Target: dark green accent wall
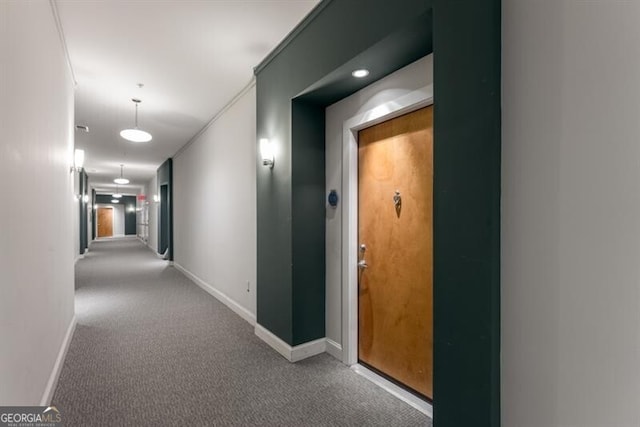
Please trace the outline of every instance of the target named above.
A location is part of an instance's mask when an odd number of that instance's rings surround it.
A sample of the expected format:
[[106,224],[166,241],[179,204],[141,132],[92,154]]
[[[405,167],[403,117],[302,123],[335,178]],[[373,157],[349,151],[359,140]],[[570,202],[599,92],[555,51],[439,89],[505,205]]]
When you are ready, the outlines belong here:
[[500,426],[500,187],[501,135],[500,82],[501,4],[499,0],[473,1],[437,0],[434,7],[434,326],[434,413],[436,426]]
[[78,171],[79,185],[79,241],[79,254],[83,255],[88,247],[88,209],[87,211],[88,204],[85,200],[85,196],[88,196],[89,183],[88,182],[88,176],[84,170]]
[[292,174],[295,178],[292,182],[292,210],[295,214],[292,218],[292,298],[292,326],[293,330],[292,345],[297,345],[325,336],[325,215],[325,108],[305,101],[295,100],[292,104]]
[[[274,170],[269,170],[257,162],[258,252],[257,321],[291,346],[324,336],[324,218],[315,213],[324,211],[324,122],[324,107],[433,51],[434,59],[434,421],[437,426],[500,426],[500,246],[500,0],[414,0],[336,0],[323,2],[280,48],[256,68],[257,118],[257,138],[270,138],[278,148]],[[374,64],[372,75],[358,84],[347,73],[361,64]]]
[[96,203],[96,193],[95,189],[92,189],[91,195],[92,211],[91,216],[92,220],[91,235],[91,241],[95,240],[96,236],[96,211],[95,207]]
[[121,200],[121,204],[125,205],[125,235],[136,235],[136,219],[137,217],[135,209],[136,207],[136,196],[123,196]]
[[[324,279],[325,275],[324,254],[324,196],[325,177],[324,154],[324,109],[329,103],[356,91],[372,81],[368,79],[353,84],[350,74],[360,55],[384,52],[389,61],[379,61],[382,66],[372,77],[380,78],[431,52],[431,41],[414,37],[415,46],[398,51],[388,38],[410,37],[408,29],[420,22],[430,23],[431,1],[420,0],[374,1],[333,0],[322,2],[290,40],[286,40],[283,47],[256,68],[257,118],[257,138],[269,138],[278,149],[274,168],[270,170],[257,161],[258,255],[257,322],[292,346],[324,336]],[[292,127],[292,116],[298,119]]]
[[103,194],[100,194],[96,195],[96,203],[101,204],[114,204],[110,202],[113,198],[110,194],[108,195]]
[[157,170],[158,195],[163,193],[159,190],[166,185],[166,197],[161,197],[161,205],[159,210],[158,227],[158,253],[164,253],[164,248],[168,248],[168,259],[173,261],[173,186],[172,163],[172,158],[168,158]]

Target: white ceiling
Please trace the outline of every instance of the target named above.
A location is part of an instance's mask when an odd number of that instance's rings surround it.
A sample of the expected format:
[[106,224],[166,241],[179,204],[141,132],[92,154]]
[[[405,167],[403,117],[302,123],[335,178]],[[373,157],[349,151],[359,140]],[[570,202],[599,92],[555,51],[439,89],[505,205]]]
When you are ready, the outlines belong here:
[[[56,0],[57,7],[77,85],[75,92],[75,123],[88,126],[90,133],[75,131],[76,148],[84,149],[86,154],[85,165],[92,186],[99,190],[108,191],[115,187],[112,180],[120,174],[120,164],[124,164],[124,175],[132,181],[122,192],[133,194],[154,175],[159,165],[174,154],[188,141],[221,109],[252,80],[254,68],[309,12],[320,0],[164,0],[112,0],[96,1]],[[133,126],[135,109],[131,97],[140,98],[139,127],[153,134],[152,142],[137,144],[128,142],[119,136],[120,130]],[[140,90],[136,83],[144,83]]]

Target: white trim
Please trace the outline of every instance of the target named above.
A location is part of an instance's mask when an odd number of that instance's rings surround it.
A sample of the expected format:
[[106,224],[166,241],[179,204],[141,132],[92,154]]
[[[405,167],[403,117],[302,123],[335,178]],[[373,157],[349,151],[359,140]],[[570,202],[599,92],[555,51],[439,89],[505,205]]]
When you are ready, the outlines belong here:
[[343,123],[342,151],[343,155],[342,188],[343,201],[342,222],[342,251],[343,255],[342,272],[343,294],[342,312],[343,362],[348,365],[353,365],[357,363],[358,325],[358,318],[357,307],[358,303],[357,282],[358,190],[358,148],[357,135],[360,130],[388,120],[429,105],[433,104],[433,85],[428,85],[397,98],[383,103],[369,110],[350,118]]
[[174,160],[178,157],[193,143],[204,133],[221,117],[234,105],[251,89],[256,85],[256,80],[254,75],[246,86],[240,90],[233,98],[216,113],[200,130],[183,145],[176,152],[172,157]]
[[228,296],[203,280],[173,260],[173,266],[196,284],[221,302],[253,326],[256,324],[256,319],[255,315]]
[[89,248],[85,248],[84,253],[82,254],[76,254],[75,260],[74,261],[74,265],[78,263],[77,262],[81,259],[84,259],[86,255],[89,251]]
[[40,406],[49,406],[55,390],[64,362],[76,325],[77,320],[75,314],[74,314],[68,327],[64,338],[60,348],[52,371],[41,399]]
[[391,382],[379,375],[363,366],[358,364],[354,364],[351,369],[358,374],[369,380],[404,402],[433,419],[433,408],[431,404],[415,395]]
[[296,362],[325,352],[326,348],[326,339],[322,338],[292,347],[260,324],[256,323],[255,326],[255,334],[290,362]]
[[75,87],[77,86],[77,82],[67,46],[66,39],[60,18],[57,6],[56,0],[51,0],[49,1],[58,33],[62,46],[65,55],[66,61],[70,71],[74,86]]
[[321,338],[316,340],[305,343],[292,347],[291,356],[290,362],[295,362],[317,355],[325,352],[326,348],[326,338]]
[[326,338],[326,352],[335,358],[341,361],[343,360],[343,355],[342,346],[338,343],[328,338]]
[[291,361],[291,357],[292,347],[258,323],[256,323],[254,331],[256,335],[280,354],[288,360]]

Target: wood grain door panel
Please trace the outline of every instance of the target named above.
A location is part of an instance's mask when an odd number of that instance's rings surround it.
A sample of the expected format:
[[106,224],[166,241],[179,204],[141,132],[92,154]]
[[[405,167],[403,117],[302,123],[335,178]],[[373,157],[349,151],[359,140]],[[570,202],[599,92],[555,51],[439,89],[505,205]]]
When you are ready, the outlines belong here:
[[[433,223],[433,107],[430,106],[360,131],[358,155],[359,181],[359,242],[367,248],[358,255],[368,263],[368,268],[359,269],[359,360],[425,396],[432,399],[433,357],[433,299],[432,295]],[[400,196],[399,206],[393,201],[396,190]]]
[[98,208],[97,223],[98,232],[97,233],[97,237],[113,237],[113,209],[109,208]]

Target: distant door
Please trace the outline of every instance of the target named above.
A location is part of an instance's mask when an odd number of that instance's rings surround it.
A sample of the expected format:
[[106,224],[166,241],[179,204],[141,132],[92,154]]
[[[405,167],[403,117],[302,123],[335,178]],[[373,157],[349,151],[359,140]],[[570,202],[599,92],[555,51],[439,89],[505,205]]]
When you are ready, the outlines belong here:
[[432,399],[433,359],[433,298],[432,294],[433,234],[433,107],[430,106],[360,131],[358,136],[359,200],[358,214],[359,250],[359,308],[358,355],[359,361],[426,397]]
[[109,208],[98,208],[97,223],[97,237],[113,237],[113,209]]
[[160,185],[160,202],[159,221],[158,252],[162,254],[168,249],[169,243],[169,196],[168,185]]

